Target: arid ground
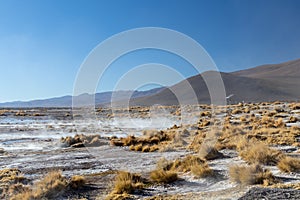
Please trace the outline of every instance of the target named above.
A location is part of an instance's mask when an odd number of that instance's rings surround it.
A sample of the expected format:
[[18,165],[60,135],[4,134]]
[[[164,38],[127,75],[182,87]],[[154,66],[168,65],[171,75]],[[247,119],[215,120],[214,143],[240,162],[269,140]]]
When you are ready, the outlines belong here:
[[264,199],[300,199],[300,103],[294,102],[251,103],[241,103],[236,105],[220,106],[202,105],[151,107],[132,107],[129,111],[123,108],[112,110],[105,108],[97,108],[86,115],[86,110],[80,114],[80,110],[73,113],[71,109],[65,108],[0,109],[0,145],[1,149],[0,160],[0,187],[1,199]]

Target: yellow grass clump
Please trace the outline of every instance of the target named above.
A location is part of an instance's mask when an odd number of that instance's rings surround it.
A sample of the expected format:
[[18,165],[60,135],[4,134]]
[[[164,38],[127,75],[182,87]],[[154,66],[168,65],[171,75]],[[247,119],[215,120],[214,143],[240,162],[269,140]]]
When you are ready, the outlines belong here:
[[16,199],[14,200],[21,199],[25,200],[38,199],[54,199],[61,195],[67,187],[68,183],[66,178],[62,176],[61,172],[57,172],[53,171],[53,172],[48,173],[43,179],[34,184],[33,188],[13,196],[12,199]]
[[177,173],[171,171],[167,171],[163,169],[155,169],[157,170],[153,170],[150,174],[150,179],[155,182],[160,183],[170,183],[175,181],[179,178],[178,177]]
[[280,151],[272,149],[266,145],[261,142],[251,139],[253,140],[248,140],[244,138],[240,140],[240,141],[237,145],[239,154],[242,158],[244,160],[250,164],[258,163],[260,164],[271,165],[275,165],[278,163],[279,159],[283,157],[284,156]]
[[193,175],[197,178],[202,178],[206,177],[211,176],[214,174],[213,170],[209,167],[207,163],[203,163],[199,164],[195,163],[195,164],[191,166],[191,171]]
[[105,199],[108,200],[119,200],[132,199],[130,195],[131,194],[137,189],[141,189],[144,187],[144,183],[143,183],[140,175],[139,174],[135,174],[124,171],[119,171],[116,177],[115,178],[113,189],[111,193],[107,195]]
[[101,139],[100,135],[95,134],[91,135],[77,134],[73,137],[69,136],[65,137],[62,137],[61,140],[62,143],[69,147],[70,146],[75,148],[86,147],[94,147],[104,145],[109,143],[106,142],[99,139]]
[[72,176],[69,183],[70,187],[74,188],[75,189],[79,188],[85,185],[86,184],[86,180],[84,176],[77,175],[73,175],[75,176]]
[[300,172],[300,159],[295,158],[287,156],[285,157],[284,157],[278,162],[277,167],[283,172]]
[[64,177],[60,171],[52,171],[47,174],[40,180],[36,182],[31,186],[19,184],[11,185],[10,190],[10,194],[12,194],[10,198],[12,200],[26,200],[49,199],[55,199],[62,195],[66,190],[71,189],[76,189],[83,186],[86,182],[85,178],[83,176],[79,176],[75,175],[69,180],[65,177]]
[[269,170],[263,169],[260,165],[256,164],[252,164],[254,165],[245,165],[241,166],[235,165],[230,167],[229,170],[229,175],[232,181],[234,181],[243,185],[248,185],[259,184],[270,185],[276,183],[276,179],[275,178]]

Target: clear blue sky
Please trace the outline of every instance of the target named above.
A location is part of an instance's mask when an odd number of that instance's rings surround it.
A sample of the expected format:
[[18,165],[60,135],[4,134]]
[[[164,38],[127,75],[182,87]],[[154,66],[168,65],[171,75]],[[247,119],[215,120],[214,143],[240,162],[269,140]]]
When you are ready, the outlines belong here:
[[[80,65],[84,59],[93,48],[102,41],[115,34],[129,29],[149,26],[170,28],[184,33],[198,41],[210,54],[220,70],[228,72],[268,63],[277,63],[294,59],[300,58],[300,0],[204,0],[113,0],[102,1],[80,0],[0,0],[0,68],[1,72],[0,87],[0,102],[19,100],[37,99],[72,94],[74,81]],[[172,65],[182,68],[185,76],[194,75],[195,71],[191,70],[188,64],[174,56],[169,55],[156,51],[138,53],[119,60],[110,77],[106,79],[106,84],[100,90],[112,90],[113,83],[122,72],[136,65],[151,62],[155,62]]]

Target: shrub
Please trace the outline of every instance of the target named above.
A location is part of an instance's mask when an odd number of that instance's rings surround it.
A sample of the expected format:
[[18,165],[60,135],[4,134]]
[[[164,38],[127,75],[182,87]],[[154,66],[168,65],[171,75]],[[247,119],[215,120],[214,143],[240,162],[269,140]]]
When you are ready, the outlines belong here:
[[160,183],[170,183],[175,181],[179,178],[178,177],[177,173],[169,171],[167,171],[163,169],[157,169],[153,171],[150,174],[150,179],[155,182]]
[[275,183],[276,181],[274,177],[270,171],[268,170],[263,169],[260,165],[256,164],[248,166],[248,165],[241,166],[235,165],[230,167],[229,170],[229,175],[232,180],[238,183],[245,185],[260,184],[269,185]]
[[80,187],[84,185],[86,182],[85,178],[83,176],[79,176],[75,175],[69,180],[63,176],[61,172],[59,171],[54,171],[50,172],[43,178],[39,181],[34,184],[31,188],[28,186],[20,185],[15,185],[11,186],[10,191],[11,189],[11,193],[15,193],[10,199],[16,200],[23,199],[21,200],[43,199],[56,199],[68,189],[72,188],[75,189]]
[[206,177],[214,175],[213,174],[213,170],[209,167],[207,163],[197,164],[196,162],[195,164],[191,166],[191,170],[192,174],[198,178],[202,178]]
[[300,159],[290,157],[286,156],[288,157],[284,157],[278,162],[277,167],[283,172],[300,172]]
[[202,164],[206,162],[206,161],[197,156],[193,155],[187,155],[185,158],[181,159],[176,159],[175,161],[171,163],[169,167],[170,169],[171,170],[183,172],[187,172],[191,171],[191,169],[193,165]]
[[84,184],[85,186],[86,180],[84,176],[77,175],[73,175],[75,176],[72,176],[70,181],[69,184],[72,188],[79,188],[83,186]]
[[61,172],[54,171],[49,173],[46,176],[36,184],[35,187],[32,192],[32,196],[35,198],[54,198],[56,197],[66,188],[68,184],[66,178],[62,176]]
[[269,148],[268,146],[260,142],[253,140],[246,140],[242,141],[239,141],[241,142],[237,145],[238,147],[239,154],[242,158],[243,159],[250,164],[258,163],[261,164],[272,165],[276,165],[279,160],[283,155],[280,151]]
[[116,177],[115,179],[114,186],[113,194],[124,194],[122,193],[128,194],[132,194],[135,189],[140,188],[142,187],[141,176],[137,174],[133,174],[128,172],[120,171]]

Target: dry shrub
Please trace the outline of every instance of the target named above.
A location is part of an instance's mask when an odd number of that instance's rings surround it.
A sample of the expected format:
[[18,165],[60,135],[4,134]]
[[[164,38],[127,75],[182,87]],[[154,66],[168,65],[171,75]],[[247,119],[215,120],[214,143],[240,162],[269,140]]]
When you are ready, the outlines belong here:
[[153,176],[157,176],[161,175],[162,177],[167,176],[165,177],[168,181],[167,177],[172,175],[167,173],[170,172],[192,172],[192,173],[195,177],[200,178],[209,176],[213,175],[213,171],[208,165],[205,160],[197,156],[193,155],[187,155],[185,158],[181,159],[177,159],[173,161],[170,161],[164,158],[160,159],[157,163],[157,168],[155,171]]
[[59,194],[65,190],[68,184],[66,178],[62,176],[61,172],[54,171],[49,173],[43,178],[43,179],[36,183],[34,188],[32,192],[32,196],[35,198],[54,198],[58,196]]
[[160,151],[164,151],[169,148],[182,147],[183,147],[188,143],[182,138],[190,136],[190,132],[185,129],[171,128],[164,131],[151,130],[147,130],[143,132],[144,135],[140,137],[130,136],[125,137],[127,138],[112,138],[111,141],[110,141],[112,145],[117,146],[129,146],[129,149],[133,151],[149,152],[153,152],[158,150]]
[[22,111],[19,111],[15,113],[15,116],[27,116],[28,114],[26,112]]
[[155,182],[160,183],[170,183],[175,181],[179,178],[178,177],[177,173],[171,171],[167,171],[163,169],[155,169],[157,170],[153,170],[150,174],[150,179]]
[[79,188],[85,185],[86,184],[86,180],[84,176],[76,175],[75,175],[71,177],[69,184],[70,187],[75,188],[73,189]]
[[283,157],[283,155],[280,151],[269,148],[268,146],[262,143],[255,140],[253,140],[241,139],[237,149],[242,159],[251,164],[257,163],[261,164],[270,165],[276,165],[279,160],[279,159]]
[[141,176],[137,174],[133,174],[128,172],[122,171],[120,171],[117,175],[115,179],[114,186],[114,190],[113,188],[112,194],[131,194],[133,193],[135,189],[139,189],[143,187],[143,183],[141,181]]
[[170,170],[172,166],[173,162],[168,160],[167,159],[163,157],[164,158],[162,158],[157,161],[156,168],[157,169]]
[[169,169],[172,170],[182,172],[187,172],[191,171],[192,166],[197,165],[201,165],[205,163],[206,161],[203,159],[197,156],[193,155],[187,155],[185,158],[181,159],[177,159],[173,162],[170,164]]
[[94,147],[103,145],[108,144],[108,143],[102,140],[99,139],[101,139],[100,135],[94,134],[96,135],[87,135],[81,134],[77,134],[73,137],[69,136],[61,138],[61,142],[67,146],[67,147],[71,147],[70,146],[75,148],[86,147]]
[[23,175],[20,170],[19,170],[15,168],[8,169],[10,168],[6,169],[4,169],[0,170],[0,183],[3,184],[11,184],[16,183],[23,182],[25,179]]
[[288,121],[290,123],[296,123],[298,120],[298,118],[294,116],[291,116]]
[[199,151],[199,154],[201,158],[208,160],[212,160],[220,158],[224,158],[224,155],[218,151],[215,147],[211,147],[208,145],[202,145]]
[[232,111],[232,114],[240,114],[244,112],[240,109],[236,109]]
[[148,145],[144,146],[143,145],[142,152],[150,152],[150,146]]
[[198,123],[198,126],[201,128],[209,126],[211,123],[209,120],[201,118]]
[[244,116],[241,116],[240,119],[241,122],[246,122],[247,120],[248,119]]
[[14,200],[18,200],[21,198],[15,198],[20,194],[22,194],[22,199],[29,199],[30,197],[30,187],[21,183],[15,183],[17,184],[10,185],[8,190],[7,193],[6,191],[7,195],[11,197],[10,199],[12,200],[16,199]]
[[10,199],[18,200],[20,199],[24,200],[47,199],[55,199],[57,198],[66,191],[66,190],[71,188],[76,189],[84,185],[86,181],[84,177],[80,176],[74,176],[69,180],[68,180],[63,176],[62,175],[60,171],[52,171],[45,175],[46,176],[39,181],[37,181],[31,188],[27,185],[14,185],[10,186],[11,194],[13,194]]
[[287,183],[289,184],[278,183],[271,186],[273,188],[289,189],[291,189],[300,190],[300,182],[296,183]]
[[160,144],[167,141],[171,141],[172,140],[174,136],[172,136],[163,131],[151,130],[146,130],[148,131],[144,131],[144,135],[142,137],[128,136],[125,138],[112,138],[110,142],[112,145],[117,146],[129,146],[129,149],[134,151],[151,152],[159,150],[159,148],[158,144]]
[[277,167],[283,172],[300,172],[300,159],[295,158],[286,156],[287,157],[284,157],[278,162]]
[[295,104],[291,104],[290,107],[292,110],[296,110],[300,109],[300,104],[298,103],[293,103]]
[[214,174],[212,169],[209,167],[207,163],[203,163],[199,164],[200,163],[195,163],[195,164],[191,166],[191,171],[194,176],[198,178],[202,178],[206,177],[211,176]]
[[34,113],[31,115],[37,117],[40,116],[45,116],[43,114],[39,113]]
[[142,151],[143,147],[143,145],[141,144],[136,144],[138,145],[134,146],[134,150],[137,151]]
[[61,172],[53,172],[55,171],[48,173],[43,179],[34,184],[32,189],[26,190],[18,194],[13,196],[12,199],[25,199],[23,200],[30,199],[54,199],[61,195],[67,187],[68,183],[66,178],[62,176]]
[[274,124],[274,125],[276,128],[281,127],[285,127],[286,125],[282,118],[280,118],[276,120]]
[[245,185],[259,184],[270,185],[277,182],[275,178],[269,170],[263,169],[260,165],[256,164],[254,164],[249,166],[247,165],[241,166],[235,165],[230,167],[229,170],[229,175],[231,179],[232,180],[238,183]]
[[219,150],[224,149],[236,149],[237,141],[241,136],[245,134],[245,131],[243,126],[234,126],[230,124],[225,124],[222,131],[221,132],[218,137],[217,143],[215,147]]
[[204,111],[200,113],[200,116],[203,117],[208,116],[206,117],[211,117],[212,115],[210,111]]
[[25,178],[24,177],[20,170],[13,168],[11,169],[4,169],[0,170],[0,198],[3,199],[7,199],[7,196],[11,196],[12,195],[17,194],[15,190],[14,192],[14,189],[21,189],[18,191],[22,192],[21,188],[21,184],[23,187],[23,184],[27,182],[27,179]]

